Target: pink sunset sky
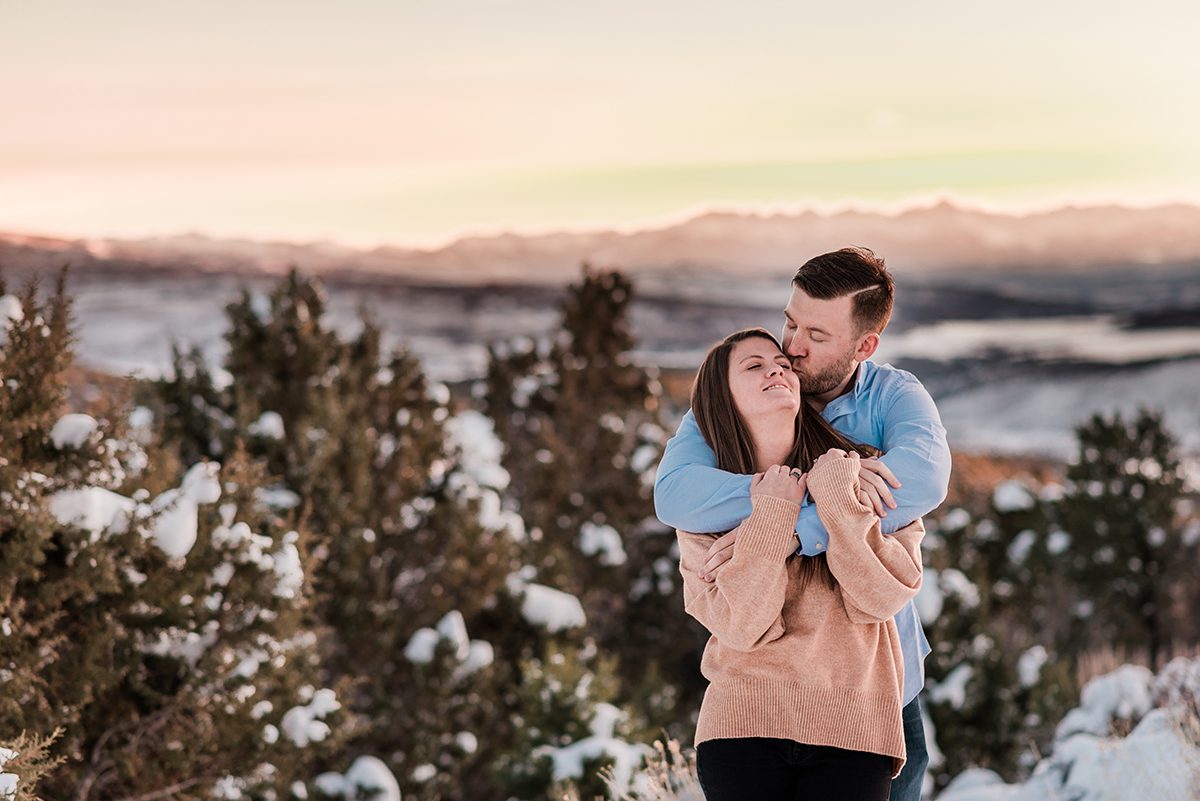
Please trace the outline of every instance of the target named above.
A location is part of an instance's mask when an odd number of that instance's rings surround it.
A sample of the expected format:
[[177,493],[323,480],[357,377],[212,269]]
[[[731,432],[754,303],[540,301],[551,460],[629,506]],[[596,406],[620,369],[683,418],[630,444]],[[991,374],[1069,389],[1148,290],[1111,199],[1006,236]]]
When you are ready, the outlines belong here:
[[1181,2],[1011,2],[1000,6],[946,2],[827,4],[680,1],[583,3],[543,0],[318,3],[0,2],[0,85],[6,108],[0,138],[0,231],[73,236],[152,236],[196,231],[216,236],[428,245],[471,232],[649,224],[706,209],[902,204],[939,195],[1002,208],[1046,207],[1065,201],[1116,200],[1135,204],[1200,199],[1200,105],[1194,101],[1200,70],[1200,6]]

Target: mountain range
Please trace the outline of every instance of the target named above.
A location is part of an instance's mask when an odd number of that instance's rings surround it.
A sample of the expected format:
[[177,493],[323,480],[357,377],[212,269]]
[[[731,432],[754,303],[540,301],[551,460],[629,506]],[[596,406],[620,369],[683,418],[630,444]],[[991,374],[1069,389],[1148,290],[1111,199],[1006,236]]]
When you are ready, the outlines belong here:
[[1115,266],[1151,266],[1200,260],[1200,206],[1179,203],[1140,208],[1112,205],[1066,206],[1024,215],[983,210],[945,201],[892,212],[847,209],[835,212],[762,213],[714,211],[661,227],[627,231],[605,230],[467,236],[435,249],[392,246],[358,249],[328,242],[292,243],[220,238],[194,233],[143,239],[75,239],[0,232],[0,268],[21,273],[71,263],[76,269],[149,267],[190,272],[279,273],[293,266],[314,274],[361,273],[441,284],[504,283],[563,284],[577,277],[580,262],[620,267],[635,275],[690,270],[759,277],[788,273],[809,256],[849,244],[869,245],[886,258],[893,271],[918,273],[1015,268],[1072,271]]

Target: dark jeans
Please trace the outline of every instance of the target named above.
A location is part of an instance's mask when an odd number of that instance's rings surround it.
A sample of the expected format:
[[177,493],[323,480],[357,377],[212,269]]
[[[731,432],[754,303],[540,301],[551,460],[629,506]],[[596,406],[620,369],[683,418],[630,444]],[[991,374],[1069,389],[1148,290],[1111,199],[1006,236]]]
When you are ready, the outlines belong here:
[[700,783],[707,801],[870,801],[887,801],[893,761],[891,757],[824,746],[808,745],[784,739],[770,738],[730,738],[704,741],[697,748],[697,764]]
[[929,760],[922,720],[919,698],[916,698],[903,708],[903,723],[907,760],[899,776],[892,782],[891,801],[920,801],[923,781]]

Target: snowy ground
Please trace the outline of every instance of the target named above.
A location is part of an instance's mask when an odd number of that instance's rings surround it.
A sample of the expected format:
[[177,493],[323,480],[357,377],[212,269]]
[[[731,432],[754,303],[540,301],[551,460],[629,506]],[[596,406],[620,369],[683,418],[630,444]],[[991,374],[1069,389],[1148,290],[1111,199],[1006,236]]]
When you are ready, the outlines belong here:
[[[1179,801],[1196,801],[1200,796],[1200,669],[1200,660],[1179,658],[1168,664],[1157,676],[1139,666],[1127,665],[1091,681],[1082,691],[1080,706],[1066,715],[1059,725],[1051,753],[1039,762],[1027,782],[1009,786],[991,771],[976,769],[962,773],[937,797],[937,801]],[[1123,737],[1112,734],[1116,720],[1134,725],[1129,734]]]

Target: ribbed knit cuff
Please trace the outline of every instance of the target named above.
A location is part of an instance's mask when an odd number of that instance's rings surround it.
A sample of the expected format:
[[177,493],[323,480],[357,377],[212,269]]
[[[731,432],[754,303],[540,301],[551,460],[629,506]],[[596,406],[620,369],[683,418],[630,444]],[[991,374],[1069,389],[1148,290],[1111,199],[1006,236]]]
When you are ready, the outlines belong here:
[[737,551],[769,557],[780,562],[798,547],[795,528],[800,509],[799,505],[791,501],[767,495],[755,495],[751,497],[752,513],[741,525],[735,547]]
[[857,491],[859,485],[858,470],[858,460],[847,458],[825,460],[810,470],[807,484],[809,493],[813,498],[819,509],[831,515],[857,515],[869,510],[858,500]]

